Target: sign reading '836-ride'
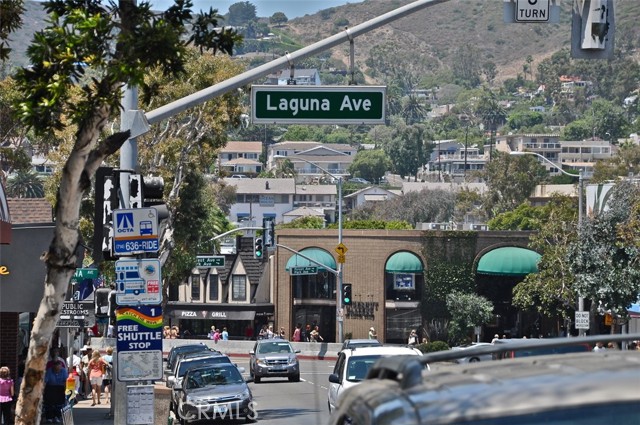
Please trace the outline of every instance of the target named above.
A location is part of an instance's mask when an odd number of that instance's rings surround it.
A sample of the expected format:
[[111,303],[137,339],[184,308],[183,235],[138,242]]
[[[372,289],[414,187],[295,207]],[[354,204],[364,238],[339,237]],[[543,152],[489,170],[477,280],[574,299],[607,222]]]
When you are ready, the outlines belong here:
[[385,104],[386,86],[280,86],[266,85],[264,86],[252,86],[252,122],[257,123],[304,124],[385,124]]

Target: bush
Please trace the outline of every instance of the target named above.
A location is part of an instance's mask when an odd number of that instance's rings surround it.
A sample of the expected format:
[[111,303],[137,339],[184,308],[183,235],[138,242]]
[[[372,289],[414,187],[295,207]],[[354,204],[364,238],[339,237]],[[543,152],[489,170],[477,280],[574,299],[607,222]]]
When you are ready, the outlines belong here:
[[428,343],[423,343],[416,346],[422,353],[427,353],[441,351],[446,351],[450,349],[449,345],[443,341],[435,341]]

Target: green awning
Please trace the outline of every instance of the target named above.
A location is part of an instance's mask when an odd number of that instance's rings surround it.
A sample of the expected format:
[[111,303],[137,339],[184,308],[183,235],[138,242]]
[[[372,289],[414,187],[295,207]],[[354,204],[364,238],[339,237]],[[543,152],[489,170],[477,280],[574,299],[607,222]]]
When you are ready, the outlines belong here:
[[477,269],[477,273],[481,274],[500,275],[509,275],[513,276],[520,275],[525,275],[538,272],[537,264],[542,256],[533,250],[517,247],[502,247],[493,250],[483,255],[478,263]]
[[421,260],[415,254],[408,252],[399,252],[392,255],[387,261],[385,267],[385,271],[389,273],[423,273],[423,266]]
[[[331,254],[324,250],[319,248],[304,248],[300,253],[332,269],[336,270],[337,268],[335,260]],[[325,271],[326,269],[306,259],[299,255],[295,254],[287,261],[286,270],[289,271],[291,267],[316,267],[320,270]]]

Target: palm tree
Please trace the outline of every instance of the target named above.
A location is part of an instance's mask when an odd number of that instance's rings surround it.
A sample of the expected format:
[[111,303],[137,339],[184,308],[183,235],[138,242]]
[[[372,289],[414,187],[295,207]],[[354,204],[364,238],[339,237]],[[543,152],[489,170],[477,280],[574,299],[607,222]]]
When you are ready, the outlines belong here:
[[485,128],[489,130],[491,135],[490,144],[489,160],[493,159],[492,158],[493,142],[498,126],[503,124],[506,120],[507,114],[503,107],[500,104],[494,93],[488,90],[485,90],[476,106],[475,111],[476,115],[480,117],[485,126]]
[[32,170],[25,171],[23,169],[7,179],[7,193],[9,197],[24,198],[44,198],[44,186],[39,174]]

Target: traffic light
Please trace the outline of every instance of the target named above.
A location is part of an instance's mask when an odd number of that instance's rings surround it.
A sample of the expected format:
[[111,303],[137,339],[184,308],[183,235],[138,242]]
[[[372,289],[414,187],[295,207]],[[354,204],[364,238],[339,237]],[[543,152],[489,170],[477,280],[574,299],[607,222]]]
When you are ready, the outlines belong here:
[[342,304],[345,305],[351,305],[352,303],[352,284],[347,283],[342,285]]
[[275,247],[276,243],[275,238],[275,218],[263,218],[263,227],[264,243],[265,247],[270,248]]
[[614,0],[574,0],[571,36],[571,57],[578,59],[612,59],[614,53],[615,23]]
[[259,260],[263,260],[264,250],[263,239],[260,237],[255,237],[254,240],[254,258]]

